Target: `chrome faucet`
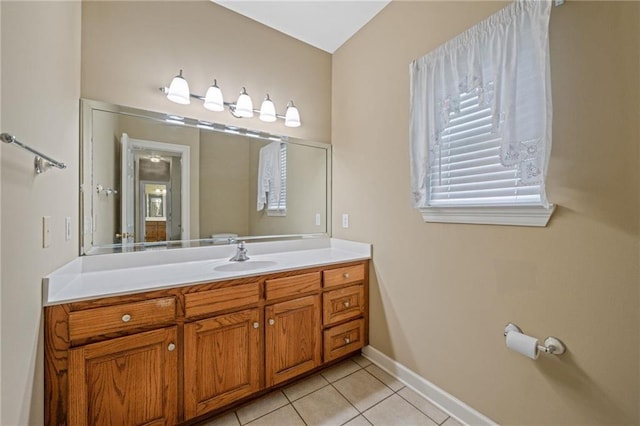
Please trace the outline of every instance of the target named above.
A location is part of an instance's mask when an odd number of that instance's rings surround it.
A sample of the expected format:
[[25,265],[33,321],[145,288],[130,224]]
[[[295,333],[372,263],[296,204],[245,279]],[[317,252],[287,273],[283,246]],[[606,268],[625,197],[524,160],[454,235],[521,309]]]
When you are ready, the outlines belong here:
[[245,243],[246,242],[242,241],[238,243],[237,248],[237,252],[233,257],[228,260],[232,261],[245,261],[250,259],[247,255],[247,248],[245,247]]

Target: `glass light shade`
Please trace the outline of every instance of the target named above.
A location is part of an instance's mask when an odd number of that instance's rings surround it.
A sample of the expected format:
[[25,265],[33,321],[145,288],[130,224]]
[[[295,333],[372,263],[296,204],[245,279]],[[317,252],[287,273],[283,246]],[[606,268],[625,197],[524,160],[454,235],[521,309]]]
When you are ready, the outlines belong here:
[[253,117],[253,105],[252,101],[250,97],[247,93],[244,87],[236,103],[235,112],[238,116],[245,118],[249,118]]
[[290,127],[298,127],[301,125],[299,111],[291,101],[287,108],[285,116],[285,126]]
[[212,111],[218,112],[224,110],[224,104],[223,97],[222,93],[220,89],[217,85],[217,81],[215,79],[212,86],[210,86],[206,93],[203,107]]
[[167,98],[172,101],[179,104],[190,104],[190,92],[188,84],[186,80],[182,76],[182,71],[181,69],[179,75],[173,78],[167,93]]
[[267,122],[272,122],[276,121],[276,115],[274,103],[270,99],[268,93],[261,106],[260,113],[260,117],[259,115],[260,120]]

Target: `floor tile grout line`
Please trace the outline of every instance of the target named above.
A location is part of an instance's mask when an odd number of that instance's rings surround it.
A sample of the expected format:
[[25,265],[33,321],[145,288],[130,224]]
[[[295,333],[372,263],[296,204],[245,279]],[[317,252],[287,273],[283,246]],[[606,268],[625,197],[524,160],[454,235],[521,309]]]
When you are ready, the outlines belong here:
[[[343,379],[352,375],[356,373],[361,370],[363,370],[365,369],[361,367],[356,370],[336,379],[332,382],[327,379],[327,378],[323,376],[328,383],[329,381],[329,384],[332,384]],[[321,372],[320,374],[322,374]]]
[[[289,404],[300,418],[304,424],[306,426],[308,426],[308,424],[304,418],[301,414],[296,408],[294,404],[292,402]],[[310,395],[309,393],[308,395]]]
[[327,381],[327,383],[320,387],[297,398],[293,400],[291,400],[285,393],[285,395],[290,402],[292,404],[320,390],[326,387],[331,385],[331,383],[328,383]]
[[[447,416],[446,417],[440,424],[436,419],[434,419],[410,401],[402,396],[399,392],[401,390],[407,388],[411,390],[411,389],[406,386],[405,386],[401,389],[400,389],[396,392],[400,398],[401,398],[419,411],[426,416],[435,423],[441,426],[444,423],[450,418],[449,414],[444,412],[444,411],[437,409],[440,411]],[[418,395],[418,396],[423,399],[420,395]]]
[[361,414],[366,418],[369,423],[374,424],[366,417],[365,413],[383,402],[388,399],[392,397],[395,394],[391,393],[393,394],[389,395],[368,408],[364,411]]
[[331,385],[338,394],[343,398],[355,409],[358,414],[362,414],[362,412],[344,395],[331,383]]
[[[265,416],[274,412],[290,403],[288,402],[288,403],[278,407],[272,410],[253,419],[243,424],[241,421],[239,425],[243,426],[251,423]],[[280,392],[285,398],[288,401],[288,399],[282,390],[277,391]],[[256,401],[253,401],[249,403],[248,402],[247,406],[252,404],[252,403]],[[236,416],[237,414],[237,410],[236,410]],[[266,395],[271,395],[269,394],[268,394]]]

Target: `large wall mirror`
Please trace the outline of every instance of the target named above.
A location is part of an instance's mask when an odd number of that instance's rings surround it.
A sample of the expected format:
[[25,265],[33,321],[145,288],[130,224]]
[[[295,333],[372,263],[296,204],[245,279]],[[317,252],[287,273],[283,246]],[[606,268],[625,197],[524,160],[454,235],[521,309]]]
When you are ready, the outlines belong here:
[[191,119],[82,99],[82,111],[81,254],[96,254],[164,247],[168,248],[231,243],[240,239],[276,239],[326,236],[330,234],[331,145]]

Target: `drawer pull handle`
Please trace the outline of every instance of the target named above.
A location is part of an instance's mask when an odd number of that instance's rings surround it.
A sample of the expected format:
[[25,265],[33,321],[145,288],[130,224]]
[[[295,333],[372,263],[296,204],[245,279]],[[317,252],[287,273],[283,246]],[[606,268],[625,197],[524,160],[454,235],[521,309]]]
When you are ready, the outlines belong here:
[[259,324],[258,322],[254,322],[253,324],[253,328],[255,329],[259,328]]
[[174,351],[176,347],[177,346],[173,343],[170,343],[168,346],[168,351]]
[[126,314],[122,316],[122,321],[125,322],[125,323],[130,321],[131,319],[131,315],[127,314]]
[[345,337],[344,340],[345,344],[349,344],[351,342],[349,337]]
[[343,304],[345,308],[348,308],[350,305],[349,301],[345,301]]
[[350,278],[350,274],[348,273],[344,273],[343,276],[345,279],[349,279]]
[[275,320],[273,319],[269,319],[268,321],[269,325],[273,326],[275,324]]

